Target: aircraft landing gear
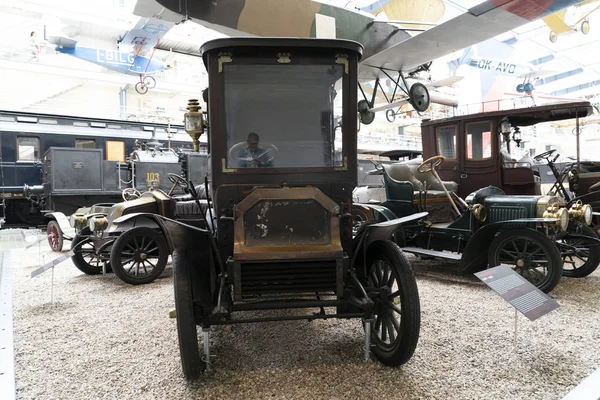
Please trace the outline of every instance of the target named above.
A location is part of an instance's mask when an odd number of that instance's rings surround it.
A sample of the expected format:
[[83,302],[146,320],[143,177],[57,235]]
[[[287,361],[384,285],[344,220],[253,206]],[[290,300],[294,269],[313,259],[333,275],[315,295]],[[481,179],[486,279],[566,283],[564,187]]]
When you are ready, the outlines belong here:
[[156,81],[153,77],[140,75],[140,82],[136,83],[135,88],[135,89],[138,93],[143,95],[147,93],[149,89],[154,88],[156,85]]
[[588,20],[584,20],[581,24],[581,25],[580,29],[582,33],[587,35],[589,33],[590,29],[590,24]]
[[549,36],[550,42],[555,43],[557,41],[558,37],[558,35],[552,31],[551,31]]
[[533,92],[534,88],[535,89],[533,84],[529,82],[521,84],[519,84],[517,85],[516,89],[518,93],[525,93],[529,95]]

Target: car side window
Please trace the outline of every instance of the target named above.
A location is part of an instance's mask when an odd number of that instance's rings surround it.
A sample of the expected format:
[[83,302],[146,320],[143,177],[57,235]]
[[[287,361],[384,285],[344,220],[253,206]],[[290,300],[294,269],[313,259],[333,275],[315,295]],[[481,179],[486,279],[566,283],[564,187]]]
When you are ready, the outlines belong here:
[[452,159],[456,158],[456,126],[447,126],[445,127],[440,127],[436,128],[436,135],[437,153],[443,157]]
[[475,122],[466,124],[466,158],[472,160],[477,160],[490,159],[492,152],[492,141],[491,137],[492,125],[490,121],[484,121],[480,122]]

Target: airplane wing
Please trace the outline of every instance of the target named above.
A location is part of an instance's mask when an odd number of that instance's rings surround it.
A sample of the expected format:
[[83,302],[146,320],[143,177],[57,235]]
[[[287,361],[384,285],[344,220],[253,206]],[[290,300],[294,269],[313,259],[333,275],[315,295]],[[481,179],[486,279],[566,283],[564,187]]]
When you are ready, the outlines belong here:
[[463,79],[465,77],[459,76],[452,76],[447,78],[427,83],[423,82],[425,86],[429,89],[436,89],[436,88],[449,86]]
[[551,29],[551,31],[557,34],[561,34],[575,30],[564,22],[565,16],[565,11],[560,11],[558,12],[543,18],[542,19],[547,26]]
[[61,36],[49,36],[48,38],[48,42],[64,48],[75,48],[77,43],[77,41],[76,40]]
[[121,39],[119,43],[124,45],[133,46],[134,52],[137,54],[141,55],[148,51],[153,49],[157,45],[159,41],[175,24],[167,21],[150,18],[140,18],[135,27],[126,33]]
[[542,0],[488,0],[473,7],[466,12],[437,26],[386,49],[361,61],[361,66],[359,76],[361,80],[372,79],[384,75],[380,69],[395,71],[410,71],[425,63],[486,40],[535,20],[552,14],[579,2],[581,0],[555,0],[550,2]]
[[518,75],[517,78],[520,79],[539,79],[543,77],[551,75],[556,73],[556,71],[542,70],[537,70],[539,71],[534,71]]

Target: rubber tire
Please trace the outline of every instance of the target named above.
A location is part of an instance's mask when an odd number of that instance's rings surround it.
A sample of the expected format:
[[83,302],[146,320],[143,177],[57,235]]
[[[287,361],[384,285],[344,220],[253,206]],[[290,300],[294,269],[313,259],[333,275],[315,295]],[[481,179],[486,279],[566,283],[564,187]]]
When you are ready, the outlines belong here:
[[49,237],[48,238],[48,242],[52,251],[57,252],[61,252],[63,248],[64,240],[62,231],[57,221],[56,220],[52,220],[48,223],[47,228],[47,233],[51,228],[51,227],[55,229],[58,234],[58,242],[55,248],[53,247]]
[[[92,266],[86,262],[81,253],[75,250],[74,254],[71,258],[73,263],[79,270],[88,275],[97,275],[102,274],[102,268],[97,268]],[[71,246],[71,250],[79,243],[87,239],[91,232],[87,227],[80,231],[80,233],[76,234],[73,240]],[[109,261],[106,267],[106,272],[112,272],[111,266]]]
[[[571,270],[567,270],[563,268],[563,276],[575,278],[582,278],[587,276],[594,272],[597,268],[600,263],[600,246],[597,245],[589,248],[589,256],[587,260],[582,267]],[[595,231],[591,227],[583,225],[581,234],[586,235],[584,236],[598,237]]]
[[142,83],[141,82],[137,82],[135,86],[135,91],[142,95],[147,93],[149,88]]
[[[164,235],[160,232],[148,227],[138,227],[129,229],[120,235],[113,244],[110,257],[111,266],[116,276],[123,281],[132,285],[146,284],[152,282],[156,279],[164,272],[168,259],[170,251]],[[158,247],[159,256],[156,267],[150,274],[142,278],[134,278],[127,274],[123,267],[121,255],[127,243],[133,236],[141,236],[148,237],[155,241]]]
[[562,276],[563,266],[562,256],[557,246],[545,235],[535,230],[526,228],[509,229],[497,235],[491,243],[488,250],[488,267],[492,268],[496,266],[495,261],[495,255],[498,247],[505,239],[515,236],[528,236],[538,241],[544,249],[550,261],[548,269],[548,274],[545,280],[535,286],[544,293],[550,292],[559,282]]
[[590,31],[590,26],[589,21],[586,20],[581,23],[581,32],[585,35],[587,35]]
[[185,378],[190,381],[196,380],[205,369],[205,364],[200,358],[196,323],[194,315],[194,307],[192,299],[192,291],[190,269],[194,267],[195,258],[193,252],[186,249],[176,249],[173,254],[173,268],[174,290],[177,330],[182,368]]
[[[367,265],[369,269],[377,258],[385,258],[395,270],[396,279],[398,283],[401,294],[402,317],[399,336],[400,338],[394,346],[392,350],[387,351],[374,346],[373,353],[378,360],[385,365],[390,366],[398,366],[408,362],[414,353],[418,342],[420,330],[420,302],[416,280],[411,266],[406,256],[401,250],[399,246],[390,240],[376,242],[369,247],[367,257]],[[372,335],[375,335],[374,328],[372,324]],[[370,343],[374,344],[373,339]]]

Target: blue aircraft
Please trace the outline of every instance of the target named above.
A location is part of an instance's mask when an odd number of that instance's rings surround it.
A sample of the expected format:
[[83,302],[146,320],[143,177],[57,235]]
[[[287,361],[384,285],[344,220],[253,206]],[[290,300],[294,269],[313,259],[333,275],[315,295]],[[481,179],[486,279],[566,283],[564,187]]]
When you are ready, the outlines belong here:
[[[145,94],[156,85],[156,80],[151,75],[169,68],[170,65],[152,59],[160,39],[165,35],[174,24],[150,18],[141,18],[133,29],[125,33],[118,42],[119,50],[112,50],[77,46],[77,41],[70,38],[50,36],[49,42],[55,44],[57,51],[97,64],[118,72],[131,75],[138,75],[140,80],[135,86],[136,91],[141,94]],[[129,52],[120,51],[121,46],[131,47]],[[150,57],[144,56],[151,51]]]

